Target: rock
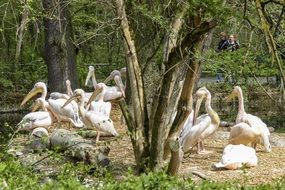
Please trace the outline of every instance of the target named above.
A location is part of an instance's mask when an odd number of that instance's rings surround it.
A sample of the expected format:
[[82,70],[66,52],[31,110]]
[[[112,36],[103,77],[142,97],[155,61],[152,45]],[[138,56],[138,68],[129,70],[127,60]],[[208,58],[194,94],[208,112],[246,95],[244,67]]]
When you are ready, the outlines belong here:
[[29,137],[29,143],[27,144],[27,148],[36,151],[41,151],[49,147],[49,139],[48,132],[45,128],[41,127],[39,127],[34,129]]

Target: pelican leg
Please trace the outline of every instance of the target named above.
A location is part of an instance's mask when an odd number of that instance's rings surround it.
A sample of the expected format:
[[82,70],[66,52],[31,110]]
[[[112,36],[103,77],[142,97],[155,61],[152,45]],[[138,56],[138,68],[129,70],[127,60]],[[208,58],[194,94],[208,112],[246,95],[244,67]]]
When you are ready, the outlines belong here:
[[197,144],[201,144],[199,145],[201,149],[199,153],[198,151],[198,154],[209,154],[213,152],[214,151],[209,151],[205,150],[203,141],[201,141]]
[[97,131],[97,134],[95,142],[97,146],[98,140],[99,142],[100,133],[101,132]]
[[200,141],[198,141],[197,146],[197,154],[200,154],[201,150],[201,146]]

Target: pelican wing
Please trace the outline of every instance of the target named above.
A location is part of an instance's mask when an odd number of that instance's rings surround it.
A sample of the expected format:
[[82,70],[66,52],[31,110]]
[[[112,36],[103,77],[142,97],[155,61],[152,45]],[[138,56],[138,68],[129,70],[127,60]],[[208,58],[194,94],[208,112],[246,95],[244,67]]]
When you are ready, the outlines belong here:
[[28,130],[30,129],[29,127],[46,127],[52,125],[52,119],[49,112],[43,111],[37,111],[39,112],[34,112],[27,114],[22,118],[21,122],[20,122],[16,125],[20,127],[20,128],[24,128],[24,129],[28,127]]
[[67,94],[62,93],[58,92],[53,92],[50,94],[50,98],[53,99],[66,99],[66,100],[70,98]]
[[90,111],[88,111],[85,116],[86,118],[91,124],[93,126],[99,131],[100,131],[112,134],[112,135],[117,136],[118,134],[115,129],[113,123],[113,121],[108,117],[101,115],[96,114],[96,112]]
[[76,102],[74,101],[62,108],[66,101],[65,99],[60,99],[52,100],[54,99],[49,99],[48,101],[51,108],[54,113],[61,118],[61,119],[70,121],[74,125],[77,127],[83,127],[83,122],[80,120],[78,110],[78,106]]
[[116,91],[112,90],[106,90],[105,94],[104,95],[104,99],[102,99],[106,102],[107,101],[117,100],[122,98],[123,97],[123,93],[117,90]]
[[242,144],[247,145],[252,142],[256,141],[260,136],[261,135],[260,131],[253,128],[246,123],[239,123],[232,127],[230,132],[229,143],[232,144]]
[[218,168],[223,167],[229,169],[236,169],[242,167],[242,165],[244,165],[248,167],[256,166],[258,161],[255,150],[253,148],[245,146],[246,145],[234,145],[230,144],[226,146],[223,152],[222,158],[220,162],[214,165]]
[[92,102],[91,103],[90,110],[91,110],[97,114],[106,116],[107,117],[111,116],[110,115],[111,109],[111,104],[110,102],[98,101],[94,101]]
[[203,115],[198,118],[202,117],[205,119],[197,119],[197,124],[196,124],[190,128],[186,129],[188,130],[184,132],[183,136],[180,137],[179,141],[182,146],[183,151],[186,152],[189,150],[198,143],[198,141],[201,137],[202,132],[209,126],[211,122],[211,119],[208,115],[208,117],[205,115]]
[[260,129],[263,134],[264,132],[264,135],[268,135],[269,136],[270,134],[269,129],[268,129],[266,124],[258,117],[251,114],[247,114],[247,117],[245,122],[249,124],[251,126],[258,126]]

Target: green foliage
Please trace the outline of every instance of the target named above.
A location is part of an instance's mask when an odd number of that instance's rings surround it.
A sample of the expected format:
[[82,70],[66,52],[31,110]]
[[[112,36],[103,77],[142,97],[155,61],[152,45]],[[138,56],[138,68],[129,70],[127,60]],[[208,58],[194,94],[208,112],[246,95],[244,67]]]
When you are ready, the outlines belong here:
[[209,51],[208,55],[203,60],[204,63],[203,68],[204,71],[207,71],[214,75],[219,72],[223,73],[224,77],[228,80],[235,80],[235,82],[243,82],[240,80],[244,79],[247,80],[251,76],[264,77],[273,76],[277,74],[277,69],[271,67],[270,58],[269,56],[263,55],[250,51],[247,57],[245,57],[246,51],[245,47],[240,49],[233,52],[227,52],[217,53],[213,51]]
[[[59,170],[56,175],[52,177],[44,173],[38,173],[31,168],[24,166],[14,158],[3,151],[0,155],[0,188],[3,189],[6,185],[6,189],[32,189],[30,190],[39,189],[67,189],[82,190],[86,189],[123,190],[130,190],[134,189],[139,190],[149,190],[172,189],[187,189],[204,190],[209,189],[234,190],[255,189],[253,190],[280,189],[284,188],[285,182],[285,178],[282,177],[272,184],[262,184],[255,186],[248,186],[243,181],[215,182],[206,180],[198,183],[194,182],[189,178],[185,179],[166,175],[164,172],[151,172],[137,176],[133,175],[132,171],[130,170],[123,179],[118,180],[113,177],[110,170],[109,172],[105,169],[99,168],[95,169],[91,166],[80,163],[76,164],[68,162],[59,166]],[[88,184],[87,180],[92,181],[92,183]]]

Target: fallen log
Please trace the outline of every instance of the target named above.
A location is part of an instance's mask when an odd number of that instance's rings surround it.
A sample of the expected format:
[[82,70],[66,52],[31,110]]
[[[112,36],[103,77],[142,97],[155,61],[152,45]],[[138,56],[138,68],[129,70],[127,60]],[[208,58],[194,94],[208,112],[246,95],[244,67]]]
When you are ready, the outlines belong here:
[[56,149],[58,149],[64,151],[68,155],[79,160],[81,160],[89,164],[94,164],[101,165],[105,166],[109,164],[108,154],[109,152],[109,148],[107,147],[98,147],[90,140],[83,139],[82,137],[75,132],[73,132],[63,129],[58,129],[53,131],[50,138],[50,142],[51,148]]

